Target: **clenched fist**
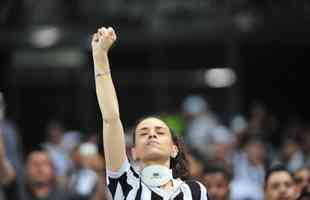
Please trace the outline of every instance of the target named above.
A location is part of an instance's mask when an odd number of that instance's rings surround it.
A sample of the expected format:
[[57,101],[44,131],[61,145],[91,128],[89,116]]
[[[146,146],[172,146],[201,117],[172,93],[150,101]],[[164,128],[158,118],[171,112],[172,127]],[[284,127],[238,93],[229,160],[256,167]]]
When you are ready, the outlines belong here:
[[114,28],[108,27],[110,28],[101,27],[103,28],[98,29],[97,33],[94,34],[92,40],[92,50],[94,58],[100,58],[102,55],[107,53],[112,45],[114,43],[116,39],[116,35],[113,29]]

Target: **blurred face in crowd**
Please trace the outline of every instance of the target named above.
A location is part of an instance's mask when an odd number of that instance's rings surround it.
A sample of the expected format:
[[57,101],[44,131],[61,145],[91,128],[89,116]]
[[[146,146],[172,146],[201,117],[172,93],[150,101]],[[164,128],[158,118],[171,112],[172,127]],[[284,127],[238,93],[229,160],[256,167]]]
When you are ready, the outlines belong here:
[[301,192],[305,187],[307,191],[310,192],[310,169],[308,168],[303,168],[299,170],[294,173],[294,177],[297,187],[298,191]]
[[246,151],[248,156],[249,161],[254,165],[259,165],[264,164],[265,156],[265,147],[263,143],[262,142],[253,140],[254,141],[249,142],[246,147]]
[[298,197],[297,196],[296,186],[292,176],[289,173],[285,171],[274,171],[269,177],[265,184],[265,200],[294,200]]
[[226,161],[226,157],[229,152],[230,148],[230,144],[218,143],[217,143],[213,145],[214,149],[214,156],[215,160],[220,161],[226,162],[224,161]]
[[229,182],[228,180],[223,173],[218,172],[216,173],[212,173],[204,175],[203,179],[203,183],[206,185],[208,192],[208,194],[211,200],[228,200],[229,196]]
[[186,155],[186,157],[189,163],[190,175],[194,178],[201,178],[201,177],[203,170],[203,165],[201,161],[196,158],[189,152]]
[[176,145],[174,144],[170,130],[166,124],[162,120],[153,117],[149,117],[141,121],[137,126],[135,132],[135,145],[133,149],[133,157],[140,161],[144,164],[150,163],[161,164],[155,162],[166,162],[172,157],[177,155],[178,150]]
[[47,152],[41,151],[35,151],[30,154],[28,159],[27,162],[26,168],[27,172],[27,177],[30,182],[30,184],[39,185],[46,185],[52,183],[54,176],[53,169],[51,161]]
[[50,134],[51,142],[54,144],[59,144],[61,143],[62,135],[61,129],[57,128],[54,128],[50,130]]
[[47,128],[47,132],[49,141],[50,142],[55,145],[59,145],[61,143],[63,135],[63,129],[62,125],[57,122],[50,122]]
[[287,139],[284,143],[282,151],[283,156],[284,160],[288,160],[292,157],[295,152],[299,150],[299,146],[298,145],[295,141],[291,139]]
[[79,150],[79,146],[77,146],[74,148],[73,149],[70,155],[71,161],[73,162],[74,166],[78,168],[82,166],[82,160]]

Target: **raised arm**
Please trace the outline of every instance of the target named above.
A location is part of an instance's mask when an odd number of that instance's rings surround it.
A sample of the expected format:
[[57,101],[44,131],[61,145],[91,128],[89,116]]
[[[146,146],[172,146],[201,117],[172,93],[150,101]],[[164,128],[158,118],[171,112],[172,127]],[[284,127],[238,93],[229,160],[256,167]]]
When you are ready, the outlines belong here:
[[5,152],[5,148],[3,140],[3,134],[1,128],[0,129],[0,178],[0,186],[3,185],[9,184],[10,183],[14,180],[16,176],[15,171],[13,167],[6,157]]
[[124,133],[122,125],[120,118],[119,109],[116,93],[113,83],[111,75],[109,62],[108,57],[108,52],[110,48],[116,39],[116,35],[114,31],[111,27],[108,28],[102,27],[93,35],[92,44],[92,49],[94,65],[97,98],[99,103],[100,108],[103,120],[103,130],[104,150],[107,170],[117,171],[121,167],[124,162],[126,158],[125,144]]

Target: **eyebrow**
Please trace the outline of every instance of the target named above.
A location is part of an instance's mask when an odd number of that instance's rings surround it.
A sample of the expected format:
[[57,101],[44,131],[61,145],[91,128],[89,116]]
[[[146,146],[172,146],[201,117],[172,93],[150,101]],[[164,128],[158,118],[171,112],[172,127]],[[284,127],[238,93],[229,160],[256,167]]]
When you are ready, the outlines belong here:
[[166,129],[166,127],[160,126],[155,126],[155,129]]
[[148,130],[148,128],[146,127],[144,127],[137,130],[138,131]]
[[[138,131],[148,130],[150,128],[146,127],[143,127],[137,130]],[[155,129],[166,129],[166,127],[160,126],[155,126]]]

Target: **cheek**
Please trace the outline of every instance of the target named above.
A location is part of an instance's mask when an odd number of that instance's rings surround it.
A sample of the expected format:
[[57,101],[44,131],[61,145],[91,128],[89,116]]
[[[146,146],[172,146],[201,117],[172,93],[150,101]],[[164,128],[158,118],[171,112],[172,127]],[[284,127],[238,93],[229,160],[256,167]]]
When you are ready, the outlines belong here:
[[142,137],[136,137],[135,142],[135,146],[134,144],[135,148],[136,149],[140,149],[144,148],[145,144],[144,146],[145,142],[145,139]]
[[162,142],[166,148],[170,148],[168,149],[173,150],[174,143],[170,136],[168,136],[163,138],[162,137]]
[[288,189],[288,191],[290,195],[294,195],[297,191],[298,193],[298,191],[297,187],[292,187]]
[[226,188],[225,186],[221,188],[222,190],[221,194],[222,193],[224,195],[226,195],[229,191],[228,185]]
[[134,152],[136,156],[140,157],[143,153],[144,151],[145,153],[145,145],[142,144],[144,144],[142,140],[141,139],[137,139],[139,140],[136,140],[134,147]]
[[166,143],[162,145],[162,149],[169,155],[174,151],[174,147],[173,144],[172,144],[169,142]]
[[278,190],[274,190],[270,192],[270,196],[277,197],[275,196],[279,196],[279,191]]
[[47,175],[53,174],[52,173],[52,171],[51,167],[47,166],[45,166],[41,168],[42,172]]
[[276,193],[275,190],[268,189],[265,194],[269,197],[274,197]]

